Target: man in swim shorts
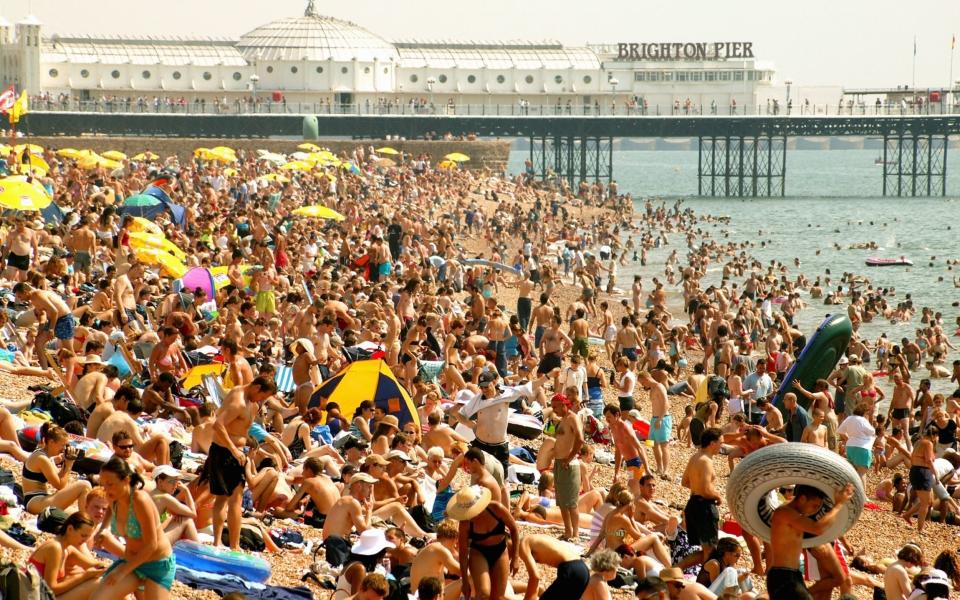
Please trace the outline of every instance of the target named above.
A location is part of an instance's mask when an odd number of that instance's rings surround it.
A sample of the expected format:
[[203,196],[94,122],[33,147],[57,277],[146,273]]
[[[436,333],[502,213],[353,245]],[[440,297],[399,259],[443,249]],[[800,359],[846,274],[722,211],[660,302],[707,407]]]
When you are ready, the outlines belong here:
[[682,564],[684,568],[705,562],[709,557],[719,538],[719,522],[720,518],[719,507],[723,499],[716,487],[716,477],[712,458],[718,454],[722,445],[722,431],[715,427],[704,430],[700,440],[700,450],[690,458],[682,478],[682,485],[690,490],[691,495],[684,509],[684,515],[689,542],[694,545],[700,545],[703,551],[701,556],[693,556]]

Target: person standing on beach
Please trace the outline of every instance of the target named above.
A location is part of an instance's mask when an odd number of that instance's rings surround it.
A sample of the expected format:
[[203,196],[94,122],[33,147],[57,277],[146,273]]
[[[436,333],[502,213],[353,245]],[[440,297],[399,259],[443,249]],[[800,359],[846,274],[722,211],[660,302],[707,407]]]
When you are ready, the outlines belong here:
[[685,568],[706,562],[717,543],[719,538],[720,505],[723,499],[716,485],[716,475],[714,470],[713,459],[719,452],[722,445],[723,432],[718,428],[709,428],[701,435],[700,448],[690,459],[685,469],[681,482],[684,487],[690,490],[691,495],[684,509],[686,528],[690,544],[702,546],[702,554],[694,553],[686,558],[680,566]]
[[649,468],[649,464],[644,447],[637,437],[634,428],[622,419],[622,413],[619,407],[615,405],[609,404],[603,408],[603,415],[610,429],[615,449],[614,468],[614,480],[617,480],[622,464],[624,464],[628,473],[631,487],[644,475]]
[[670,460],[669,443],[672,437],[672,417],[669,413],[669,401],[665,387],[654,379],[648,371],[643,371],[636,376],[638,381],[650,394],[652,414],[649,438],[655,443],[653,451],[657,471],[662,479],[669,480],[669,472]]
[[833,505],[825,514],[816,520],[810,518],[820,511],[824,498],[823,492],[811,486],[803,485],[795,486],[793,499],[787,504],[781,506],[774,511],[771,521],[771,541],[768,556],[767,589],[771,600],[792,600],[799,597],[805,587],[803,575],[799,569],[799,559],[805,534],[821,535],[829,529],[838,516],[844,504],[852,497],[854,490],[852,484],[848,484],[835,493]]
[[573,406],[571,400],[563,394],[557,394],[550,400],[554,414],[561,419],[556,429],[554,452],[555,456],[553,470],[555,479],[556,503],[564,520],[564,535],[562,539],[575,541],[578,537],[579,521],[578,504],[581,481],[578,454],[584,442],[584,437],[579,416],[572,410]]

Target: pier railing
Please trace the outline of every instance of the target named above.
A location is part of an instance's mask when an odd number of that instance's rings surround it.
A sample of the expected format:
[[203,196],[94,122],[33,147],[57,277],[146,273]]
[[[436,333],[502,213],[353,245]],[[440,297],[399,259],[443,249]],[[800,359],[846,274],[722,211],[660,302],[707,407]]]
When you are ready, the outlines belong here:
[[250,114],[327,115],[350,115],[373,116],[396,115],[505,116],[583,117],[626,116],[724,116],[874,116],[941,115],[960,114],[960,103],[950,105],[944,102],[916,104],[891,103],[871,104],[817,104],[795,103],[791,106],[776,102],[753,105],[731,105],[727,106],[675,103],[670,105],[612,102],[608,99],[590,104],[547,104],[511,103],[507,104],[392,103],[363,102],[350,104],[340,104],[325,102],[277,102],[270,100],[235,100],[220,102],[202,100],[180,101],[169,99],[124,98],[92,100],[35,98],[30,102],[33,112],[62,111],[101,113],[202,114],[246,115]]

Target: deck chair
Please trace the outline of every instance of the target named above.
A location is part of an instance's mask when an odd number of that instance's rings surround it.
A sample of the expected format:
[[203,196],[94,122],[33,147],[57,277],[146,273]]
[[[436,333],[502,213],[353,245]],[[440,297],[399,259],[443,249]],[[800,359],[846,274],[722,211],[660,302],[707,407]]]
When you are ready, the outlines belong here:
[[0,340],[2,340],[5,345],[14,344],[20,352],[25,353],[26,342],[14,325],[8,321],[0,331]]
[[278,392],[285,394],[293,393],[296,388],[293,378],[293,371],[292,367],[282,365],[277,367],[275,381]]
[[207,393],[209,400],[214,403],[217,407],[220,407],[226,394],[225,390],[223,389],[220,377],[212,374],[205,374],[202,376],[203,386]]

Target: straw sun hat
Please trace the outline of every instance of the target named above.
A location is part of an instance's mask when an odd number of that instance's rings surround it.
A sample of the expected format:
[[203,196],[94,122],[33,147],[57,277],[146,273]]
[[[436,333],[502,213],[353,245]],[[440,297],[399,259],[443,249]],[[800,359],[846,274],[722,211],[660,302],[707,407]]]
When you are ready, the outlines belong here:
[[485,510],[491,501],[491,491],[484,487],[477,485],[472,485],[460,489],[448,502],[446,511],[448,516],[453,519],[459,521],[467,521],[472,519]]

